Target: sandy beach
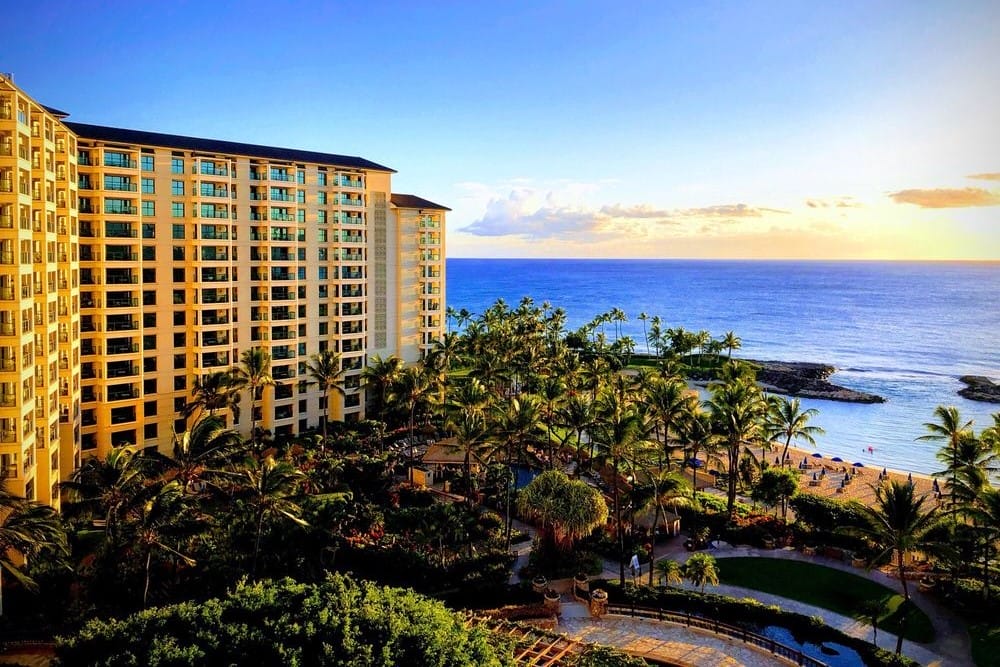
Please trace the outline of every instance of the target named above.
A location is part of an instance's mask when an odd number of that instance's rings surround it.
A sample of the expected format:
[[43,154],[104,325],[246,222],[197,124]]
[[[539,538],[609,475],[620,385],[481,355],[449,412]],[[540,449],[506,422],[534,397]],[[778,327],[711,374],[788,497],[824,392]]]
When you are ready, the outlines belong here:
[[[800,472],[800,491],[817,495],[843,500],[855,500],[870,506],[875,502],[875,487],[879,482],[879,476],[883,468],[853,466],[854,461],[834,462],[828,455],[821,458],[813,456],[814,451],[790,447],[788,454],[790,461],[790,468]],[[910,481],[914,484],[917,495],[927,495],[930,500],[929,508],[934,506],[934,478],[928,475],[919,474],[887,469],[887,473],[890,479],[903,482]],[[780,449],[768,453],[769,461],[780,455]],[[850,480],[846,485],[841,486],[846,475],[845,470],[850,472]],[[805,470],[799,467],[805,459],[807,466]],[[818,483],[812,481],[815,473]],[[939,485],[943,486],[943,481],[939,481]],[[821,471],[825,471],[825,475],[821,475]]]

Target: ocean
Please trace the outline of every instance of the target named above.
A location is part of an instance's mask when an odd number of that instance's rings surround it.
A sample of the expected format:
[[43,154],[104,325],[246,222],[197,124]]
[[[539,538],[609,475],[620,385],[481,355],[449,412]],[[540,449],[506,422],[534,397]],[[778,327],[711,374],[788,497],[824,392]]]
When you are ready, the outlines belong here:
[[663,328],[707,329],[715,338],[732,329],[741,337],[743,348],[735,355],[765,360],[824,362],[837,367],[832,382],[885,397],[886,403],[869,405],[802,399],[803,405],[820,410],[812,423],[827,431],[817,438],[817,452],[872,466],[931,473],[941,469],[934,455],[940,444],[918,440],[937,405],[956,405],[966,419],[974,419],[976,431],[989,424],[1000,405],[966,400],[957,394],[961,374],[984,375],[1000,381],[1000,263],[822,262],[778,261],[447,259],[447,306],[478,314],[501,297],[514,307],[524,295],[566,310],[568,331],[617,306],[629,316],[622,332],[636,339],[638,351],[644,347],[643,323],[636,319],[640,312],[661,316]]

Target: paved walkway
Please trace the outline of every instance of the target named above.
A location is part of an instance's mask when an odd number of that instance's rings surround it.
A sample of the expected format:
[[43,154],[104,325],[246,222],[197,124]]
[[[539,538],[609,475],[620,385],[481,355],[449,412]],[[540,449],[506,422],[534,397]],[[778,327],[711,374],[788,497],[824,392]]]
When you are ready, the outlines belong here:
[[794,663],[737,640],[673,624],[618,616],[607,616],[598,620],[590,617],[585,604],[565,601],[565,595],[559,621],[554,631],[583,642],[614,647],[634,655],[694,667],[786,667]]
[[[929,616],[936,632],[936,640],[928,644],[920,644],[904,639],[903,653],[923,665],[931,667],[975,667],[971,655],[971,642],[963,621],[932,598],[916,590],[911,590],[911,600]],[[740,598],[750,598],[791,611],[809,616],[820,616],[826,624],[854,637],[871,640],[872,630],[869,624],[831,611],[786,598],[743,587],[720,585],[711,587],[705,591]],[[805,556],[794,549],[765,550],[742,546],[734,547],[724,544],[707,552],[717,558],[736,557],[757,557],[805,561],[867,577],[894,590],[900,590],[899,581],[878,570],[866,571],[837,560],[816,556]],[[664,546],[658,546],[657,560],[667,557],[684,563],[691,554],[684,548],[680,538]],[[897,636],[879,630],[878,642],[881,647],[894,651]],[[618,563],[606,562],[602,576],[609,579],[618,579]],[[644,568],[645,576],[639,579],[640,583],[648,582],[648,570]],[[681,586],[693,590],[689,583]]]

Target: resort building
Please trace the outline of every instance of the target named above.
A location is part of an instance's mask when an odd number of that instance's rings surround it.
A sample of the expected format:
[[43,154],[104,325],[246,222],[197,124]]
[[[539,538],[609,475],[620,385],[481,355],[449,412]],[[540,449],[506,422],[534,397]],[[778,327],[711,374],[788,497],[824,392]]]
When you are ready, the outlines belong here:
[[363,419],[365,402],[359,378],[369,356],[394,354],[415,362],[443,332],[445,207],[412,195],[391,193],[392,169],[363,158],[74,123],[65,114],[34,101],[6,76],[0,74],[0,458],[10,491],[58,506],[58,484],[88,456],[104,456],[113,447],[130,444],[169,450],[174,434],[188,427],[179,413],[190,400],[196,379],[237,366],[242,352],[259,346],[271,353],[275,385],[252,408],[244,395],[237,428],[248,434],[251,421],[277,435],[291,435],[319,425],[327,398],[319,387],[308,384],[305,367],[311,355],[329,349],[339,352],[344,363],[346,396],[331,395],[330,419]]

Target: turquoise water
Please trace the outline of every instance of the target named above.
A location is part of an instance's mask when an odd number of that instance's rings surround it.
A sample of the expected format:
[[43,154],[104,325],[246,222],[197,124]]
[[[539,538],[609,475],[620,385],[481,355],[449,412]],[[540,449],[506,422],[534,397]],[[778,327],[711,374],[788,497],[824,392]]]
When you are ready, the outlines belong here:
[[616,306],[630,317],[623,330],[644,347],[643,323],[635,318],[641,312],[662,317],[664,328],[681,326],[689,330],[707,329],[716,337],[732,329],[743,339],[741,355],[761,359],[825,362],[838,367],[833,382],[886,397],[886,404],[866,405],[810,400],[802,402],[821,411],[813,422],[827,430],[818,440],[818,452],[867,464],[928,473],[940,469],[934,458],[937,443],[916,441],[937,404],[955,405],[979,427],[990,423],[990,413],[1000,412],[1000,405],[970,401],[957,395],[960,374],[978,374],[1000,380],[1000,263],[783,262],[662,260],[537,260],[451,259],[447,260],[447,306],[479,313],[501,296],[513,306],[525,295],[539,304],[546,300],[566,310],[571,330]]

